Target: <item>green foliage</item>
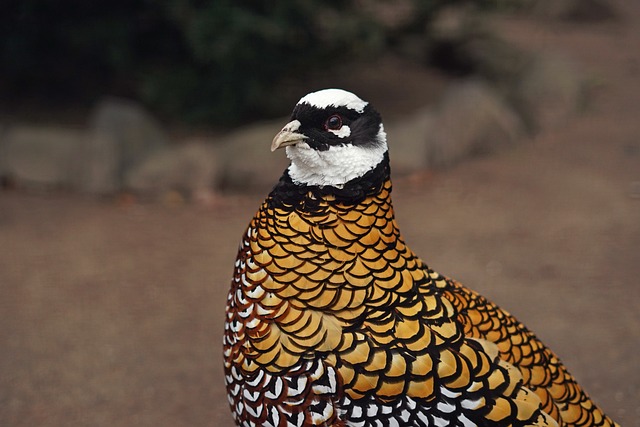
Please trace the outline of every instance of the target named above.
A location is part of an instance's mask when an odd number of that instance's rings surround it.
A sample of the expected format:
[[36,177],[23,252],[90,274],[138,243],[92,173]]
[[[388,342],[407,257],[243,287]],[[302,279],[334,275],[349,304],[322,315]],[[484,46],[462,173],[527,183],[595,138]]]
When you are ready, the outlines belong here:
[[376,28],[362,16],[354,15],[358,19],[347,19],[339,26],[331,24],[338,15],[348,16],[354,12],[353,6],[346,2],[324,2],[304,0],[293,1],[281,0],[261,2],[221,0],[200,5],[196,1],[177,0],[166,2],[163,9],[166,17],[181,36],[187,55],[186,61],[144,70],[141,91],[144,99],[156,105],[167,106],[177,112],[187,112],[189,119],[199,121],[208,120],[227,121],[239,116],[267,111],[272,107],[273,85],[282,79],[301,73],[312,67],[325,67],[331,58],[340,58],[354,52],[355,41],[362,42]]
[[[8,0],[0,17],[0,96],[5,100],[31,98],[49,100],[52,104],[90,102],[105,94],[127,96],[139,99],[158,113],[192,122],[227,123],[250,115],[280,112],[273,91],[279,82],[327,69],[340,62],[375,54],[390,46],[399,29],[386,27],[368,5],[378,2],[390,4],[390,0],[280,0],[260,1],[238,0],[114,0],[107,2],[79,0]],[[400,31],[420,31],[434,10],[453,1],[437,0],[414,0],[414,15]]]

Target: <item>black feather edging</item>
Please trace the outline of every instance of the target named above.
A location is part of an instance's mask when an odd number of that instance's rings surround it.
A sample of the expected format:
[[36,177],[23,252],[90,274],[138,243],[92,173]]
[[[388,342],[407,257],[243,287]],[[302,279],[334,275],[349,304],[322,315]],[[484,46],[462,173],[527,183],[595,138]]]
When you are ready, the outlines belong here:
[[390,179],[389,153],[385,153],[382,161],[374,168],[361,177],[349,181],[343,187],[307,185],[295,184],[286,169],[279,181],[269,195],[267,201],[270,208],[278,208],[290,210],[298,210],[313,211],[318,209],[321,202],[350,206],[359,204],[367,197],[378,194],[386,181]]

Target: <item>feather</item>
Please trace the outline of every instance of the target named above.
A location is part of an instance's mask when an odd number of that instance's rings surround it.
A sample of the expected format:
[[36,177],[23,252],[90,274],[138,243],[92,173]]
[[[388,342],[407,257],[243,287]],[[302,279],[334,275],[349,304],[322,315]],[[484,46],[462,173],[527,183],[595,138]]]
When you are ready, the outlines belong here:
[[[228,299],[224,338],[225,377],[230,405],[237,423],[244,426],[280,425],[371,426],[613,426],[617,425],[594,404],[555,355],[517,319],[472,290],[432,270],[405,245],[394,217],[388,156],[381,119],[369,104],[342,90],[306,96],[293,112],[298,138],[315,139],[323,161],[337,162],[327,169],[332,175],[324,182],[313,164],[313,181],[305,182],[301,162],[285,173],[252,220],[241,242]],[[321,117],[342,113],[351,131],[323,133]],[[339,156],[365,163],[351,169],[340,182]],[[293,143],[287,145],[287,152],[298,149]],[[355,155],[372,149],[366,156]]]

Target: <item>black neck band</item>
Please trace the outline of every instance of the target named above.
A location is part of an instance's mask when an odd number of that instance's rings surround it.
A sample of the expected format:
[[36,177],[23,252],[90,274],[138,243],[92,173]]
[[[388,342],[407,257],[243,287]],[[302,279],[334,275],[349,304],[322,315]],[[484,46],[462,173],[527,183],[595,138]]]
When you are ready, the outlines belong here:
[[342,187],[295,184],[286,170],[278,183],[269,195],[267,201],[270,208],[317,210],[321,202],[334,204],[353,205],[361,203],[366,197],[378,194],[386,181],[390,179],[390,170],[388,153],[385,153],[382,161],[374,168],[361,177],[349,181]]

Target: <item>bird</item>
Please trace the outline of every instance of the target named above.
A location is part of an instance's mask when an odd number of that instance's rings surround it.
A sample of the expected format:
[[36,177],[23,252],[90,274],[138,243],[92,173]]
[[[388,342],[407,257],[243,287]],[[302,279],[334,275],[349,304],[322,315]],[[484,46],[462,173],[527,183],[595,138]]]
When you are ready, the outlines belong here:
[[272,141],[271,151],[284,149],[290,163],[249,224],[240,241],[226,306],[223,340],[224,374],[228,401],[237,426],[349,426],[368,427],[381,426],[614,426],[618,425],[593,402],[553,352],[513,316],[473,290],[433,270],[407,246],[396,222],[391,197],[390,163],[386,132],[380,115],[370,103],[345,90],[331,88],[309,93],[297,102],[290,119]]

